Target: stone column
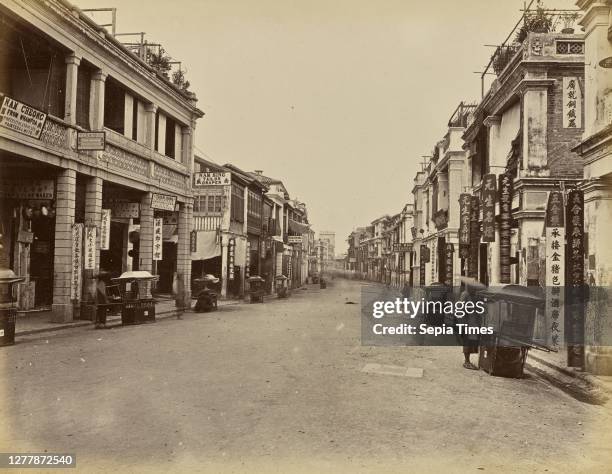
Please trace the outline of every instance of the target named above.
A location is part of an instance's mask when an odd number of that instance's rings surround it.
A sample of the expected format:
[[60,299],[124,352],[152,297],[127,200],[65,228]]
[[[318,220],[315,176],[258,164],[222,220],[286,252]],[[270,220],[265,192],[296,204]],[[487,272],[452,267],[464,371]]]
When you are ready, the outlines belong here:
[[192,217],[193,207],[191,203],[180,203],[178,222],[177,264],[177,276],[181,281],[184,290],[183,295],[177,295],[176,302],[177,306],[185,308],[189,308],[191,303],[191,289],[190,285],[191,279],[191,266],[190,243],[190,233],[192,226]]
[[155,137],[156,133],[155,120],[157,110],[157,106],[150,103],[145,105],[145,138],[146,144],[150,149],[154,151],[155,147]]
[[81,60],[81,58],[72,53],[65,57],[66,69],[65,107],[64,118],[67,123],[72,125],[76,124],[76,113],[77,91],[78,68]]
[[460,224],[459,207],[459,197],[463,190],[462,186],[463,182],[463,174],[464,164],[462,159],[451,159],[448,168],[448,188],[449,210],[449,218],[448,227],[452,229],[458,229]]
[[221,235],[221,256],[222,260],[221,271],[221,298],[227,298],[228,276],[228,235]]
[[57,185],[55,231],[54,274],[53,287],[52,322],[65,322],[73,320],[73,304],[70,299],[72,240],[72,225],[74,224],[75,212],[76,180],[76,171],[72,169],[63,169],[57,177]]
[[519,176],[549,176],[547,154],[548,110],[548,88],[554,84],[554,80],[545,78],[545,74],[528,73],[518,88],[522,95],[523,110],[522,119],[522,162],[519,168]]
[[92,74],[91,80],[90,97],[90,126],[91,130],[104,130],[104,109],[105,87],[106,74],[99,70]]
[[181,156],[180,158],[183,165],[188,168],[191,174],[193,171],[193,134],[192,127],[183,126],[181,130],[181,137],[182,141],[181,152]]
[[[489,173],[497,175],[501,173],[505,167],[505,162],[507,151],[499,150],[498,144],[499,138],[501,120],[501,116],[490,116],[485,119],[484,124],[488,127],[489,157],[490,168]],[[500,247],[499,225],[495,221],[495,241],[488,244],[488,267],[489,285],[494,286],[498,286],[500,281],[500,261],[499,259]],[[496,204],[496,215],[498,215],[499,204]]]
[[[141,197],[140,210],[139,262],[139,270],[152,272],[153,266],[153,262],[152,258],[153,254],[153,210],[151,207],[151,193],[146,193]],[[150,285],[145,285],[145,297],[150,297]]]

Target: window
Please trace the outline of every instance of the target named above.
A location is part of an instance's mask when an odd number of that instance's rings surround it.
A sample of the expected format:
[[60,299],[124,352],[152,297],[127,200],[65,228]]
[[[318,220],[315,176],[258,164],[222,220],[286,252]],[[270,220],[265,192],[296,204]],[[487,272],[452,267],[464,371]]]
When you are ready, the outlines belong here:
[[138,141],[138,100],[135,96],[133,100],[132,119],[132,139],[136,141],[137,139]]
[[176,128],[175,121],[170,118],[171,117],[166,117],[165,145],[165,155],[171,158],[175,158],[175,138]]
[[124,134],[125,102],[125,91],[115,82],[109,77],[105,83],[104,110],[104,126],[120,134]]
[[231,219],[237,222],[244,222],[244,188],[236,183],[232,183],[231,208]]
[[209,214],[219,214],[223,212],[223,195],[210,195],[202,195],[194,197],[194,206],[193,211],[195,212]]
[[77,82],[76,113],[76,124],[86,129],[90,130],[90,125],[89,116],[91,72],[83,62],[82,62],[78,69]]

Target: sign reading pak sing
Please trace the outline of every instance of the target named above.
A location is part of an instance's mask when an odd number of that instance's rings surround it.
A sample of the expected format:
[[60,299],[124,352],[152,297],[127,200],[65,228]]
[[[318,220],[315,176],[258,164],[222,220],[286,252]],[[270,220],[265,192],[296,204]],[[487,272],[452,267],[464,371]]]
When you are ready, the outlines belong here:
[[218,186],[227,185],[231,184],[230,173],[226,172],[198,172],[194,174],[194,185],[197,186],[211,186],[209,185]]

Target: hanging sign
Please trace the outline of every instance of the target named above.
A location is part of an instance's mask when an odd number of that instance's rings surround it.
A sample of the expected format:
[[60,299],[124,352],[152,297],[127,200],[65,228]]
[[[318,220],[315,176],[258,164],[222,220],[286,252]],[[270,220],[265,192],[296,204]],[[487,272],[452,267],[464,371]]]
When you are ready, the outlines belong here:
[[77,151],[104,151],[106,143],[106,131],[91,131],[87,132],[77,131]]
[[95,226],[86,226],[85,229],[85,235],[84,258],[84,269],[89,270],[94,270],[96,265],[96,246],[97,230]]
[[471,195],[466,193],[460,195],[459,200],[459,252],[459,258],[467,258],[469,254],[470,235],[471,199]]
[[430,249],[425,244],[421,244],[420,249],[420,260],[423,264],[424,263],[430,262]]
[[245,277],[248,278],[250,277],[250,262],[251,242],[247,240],[246,245],[246,249],[245,270]]
[[509,173],[505,173],[499,176],[499,198],[500,232],[499,230],[500,240],[499,252],[500,258],[500,283],[508,284],[511,283],[511,231],[512,217],[511,212],[512,204],[513,178]]
[[194,175],[194,186],[218,186],[229,185],[231,184],[230,173],[228,172],[195,172]]
[[163,258],[163,218],[153,218],[153,260],[157,261],[161,261]]
[[0,126],[39,140],[45,123],[47,118],[47,114],[27,105],[13,99],[5,95],[2,104],[0,107]]
[[192,253],[196,253],[197,251],[197,231],[193,229],[190,233],[190,252]]
[[50,200],[54,198],[54,180],[42,180],[22,179],[24,180],[3,178],[0,181],[0,197],[29,200]]
[[177,197],[173,195],[168,195],[156,193],[152,193],[151,202],[151,208],[159,210],[171,211],[171,212],[175,211]]
[[584,337],[585,293],[584,281],[585,259],[584,206],[584,195],[582,190],[571,190],[568,195],[566,211],[566,229],[567,245],[566,260],[567,270],[565,315],[566,321],[566,335],[568,346],[568,367],[584,367]]
[[228,244],[228,276],[229,280],[234,280],[235,275],[234,271],[235,251],[235,240],[234,238],[230,238]]
[[472,196],[470,208],[470,246],[468,260],[468,276],[477,279],[478,277],[478,260],[480,240],[480,235],[479,212],[480,202],[477,196]]
[[483,242],[495,242],[495,204],[497,195],[496,184],[496,178],[495,174],[488,174],[483,177],[482,191],[481,194],[483,214]]
[[582,126],[581,120],[582,116],[582,94],[579,86],[577,77],[563,77],[563,128],[581,128]]
[[548,336],[548,342],[554,349],[558,349],[563,345],[564,329],[564,295],[565,273],[565,239],[564,216],[563,197],[561,192],[552,191],[549,196],[546,214],[545,242],[546,248],[546,303],[545,307]]
[[71,270],[70,299],[74,301],[80,300],[82,284],[82,272],[83,252],[83,248],[82,244],[83,240],[83,224],[78,223],[72,225],[72,242],[71,265]]
[[600,67],[609,69],[612,68],[612,57],[606,57],[599,61],[599,65]]
[[137,202],[117,201],[113,200],[108,200],[108,206],[111,211],[113,218],[120,218],[124,219],[135,218],[140,218],[140,204]]
[[445,285],[449,286],[453,286],[453,263],[454,245],[451,243],[446,243],[444,251],[445,265],[445,272],[444,281]]
[[291,244],[301,244],[303,241],[303,239],[301,235],[297,236],[293,235],[289,235],[291,236],[288,236],[288,243]]
[[111,213],[111,209],[102,209],[101,217],[100,234],[100,250],[108,250],[110,242],[110,233]]

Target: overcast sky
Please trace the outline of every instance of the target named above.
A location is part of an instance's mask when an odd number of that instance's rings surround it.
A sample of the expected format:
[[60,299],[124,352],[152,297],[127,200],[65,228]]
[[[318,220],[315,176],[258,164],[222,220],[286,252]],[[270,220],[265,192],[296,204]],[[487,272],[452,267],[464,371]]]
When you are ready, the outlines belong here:
[[[460,101],[476,101],[480,96],[480,76],[472,72],[485,68],[493,48],[483,46],[502,42],[521,15],[524,0],[446,0],[424,1],[394,0],[73,0],[79,8],[117,7],[117,32],[145,31],[150,42],[161,42],[170,56],[182,62],[200,107],[206,114],[196,127],[196,151],[221,164],[232,163],[246,170],[262,169],[266,175],[281,179],[292,196],[307,203],[313,229],[336,231],[337,251],[344,251],[347,234],[355,227],[365,225],[381,215],[398,213],[411,198],[413,179],[423,155],[429,154],[437,141],[443,137],[448,118]],[[549,0],[547,7],[575,8],[573,0]],[[99,14],[93,18],[101,24],[109,19]]]

